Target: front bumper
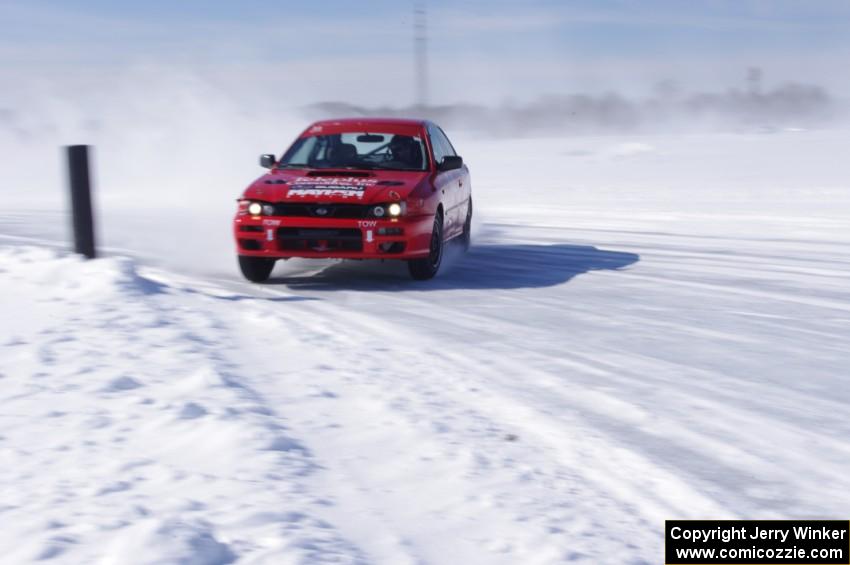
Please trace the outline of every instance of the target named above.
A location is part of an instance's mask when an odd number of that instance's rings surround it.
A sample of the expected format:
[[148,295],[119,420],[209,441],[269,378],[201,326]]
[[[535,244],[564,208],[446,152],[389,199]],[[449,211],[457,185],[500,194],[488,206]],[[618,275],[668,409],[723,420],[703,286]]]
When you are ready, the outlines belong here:
[[238,255],[272,258],[289,258],[293,257],[316,258],[387,259],[408,259],[421,258],[428,255],[433,218],[429,216],[408,216],[392,219],[373,219],[369,220],[281,216],[255,216],[239,214],[233,222]]

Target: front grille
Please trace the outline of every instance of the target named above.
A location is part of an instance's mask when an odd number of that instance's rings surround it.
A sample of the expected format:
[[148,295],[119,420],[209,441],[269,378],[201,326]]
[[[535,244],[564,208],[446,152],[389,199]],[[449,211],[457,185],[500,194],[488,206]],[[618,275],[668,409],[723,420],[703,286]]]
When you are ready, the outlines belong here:
[[279,203],[275,205],[275,215],[282,216],[355,219],[371,218],[371,211],[374,206],[347,204],[312,204],[290,203]]
[[362,235],[359,229],[342,228],[338,229],[308,228],[278,228],[277,235],[280,248],[284,250],[309,250],[322,252],[327,251],[362,251]]

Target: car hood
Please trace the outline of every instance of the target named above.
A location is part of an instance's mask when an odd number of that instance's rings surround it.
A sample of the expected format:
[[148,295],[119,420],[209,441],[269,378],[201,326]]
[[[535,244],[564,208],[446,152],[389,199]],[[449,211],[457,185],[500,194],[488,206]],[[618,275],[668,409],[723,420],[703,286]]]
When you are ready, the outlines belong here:
[[275,203],[282,202],[314,202],[368,204],[378,203],[407,198],[410,194],[429,173],[426,172],[390,171],[370,171],[286,170],[273,170],[254,181],[244,192],[243,198]]

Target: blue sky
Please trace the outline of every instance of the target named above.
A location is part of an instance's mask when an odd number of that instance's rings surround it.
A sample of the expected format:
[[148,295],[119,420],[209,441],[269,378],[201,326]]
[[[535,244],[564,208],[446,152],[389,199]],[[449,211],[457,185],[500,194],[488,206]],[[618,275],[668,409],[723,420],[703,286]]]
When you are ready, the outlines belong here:
[[[749,65],[764,67],[767,79],[794,79],[821,82],[837,91],[848,92],[845,63],[850,59],[850,0],[654,0],[576,1],[432,0],[425,2],[428,11],[431,99],[436,102],[467,100],[521,100],[549,92],[616,89],[649,89],[653,83],[670,78],[692,88],[735,85]],[[261,2],[257,0],[234,2],[167,1],[119,2],[105,0],[17,1],[0,0],[0,63],[6,71],[21,76],[106,73],[136,65],[165,65],[184,68],[235,83],[273,74],[277,82],[288,76],[292,95],[304,100],[314,97],[388,103],[412,97],[412,1]]]

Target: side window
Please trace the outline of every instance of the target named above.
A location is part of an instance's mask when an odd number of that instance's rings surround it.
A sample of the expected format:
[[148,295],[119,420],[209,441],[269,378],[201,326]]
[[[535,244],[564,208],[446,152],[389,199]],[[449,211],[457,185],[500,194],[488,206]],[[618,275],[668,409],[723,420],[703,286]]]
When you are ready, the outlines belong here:
[[430,125],[428,125],[428,131],[434,154],[435,163],[439,164],[446,155],[452,154],[450,151],[450,144],[448,147],[444,141],[445,136],[441,136],[441,132],[436,128]]
[[432,129],[434,130],[434,135],[441,140],[445,153],[445,155],[456,156],[457,154],[448,138],[440,127],[438,126]]

